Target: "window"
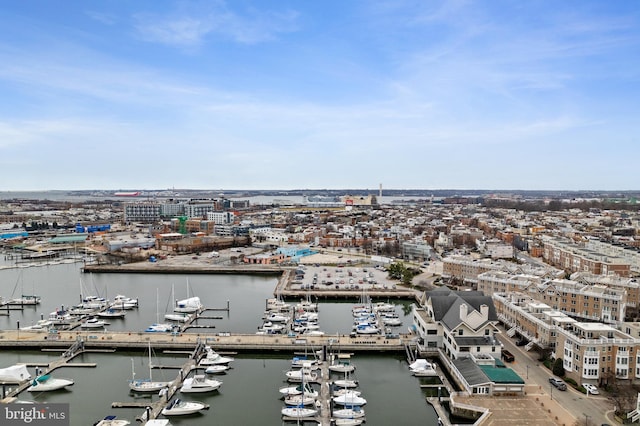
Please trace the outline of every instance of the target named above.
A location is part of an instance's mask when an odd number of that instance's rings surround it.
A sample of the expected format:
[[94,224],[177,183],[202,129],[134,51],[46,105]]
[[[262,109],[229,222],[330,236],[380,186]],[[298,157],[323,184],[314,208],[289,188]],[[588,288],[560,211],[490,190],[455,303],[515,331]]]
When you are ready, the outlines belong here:
[[463,335],[463,329],[459,329],[458,331],[458,335],[461,336]]

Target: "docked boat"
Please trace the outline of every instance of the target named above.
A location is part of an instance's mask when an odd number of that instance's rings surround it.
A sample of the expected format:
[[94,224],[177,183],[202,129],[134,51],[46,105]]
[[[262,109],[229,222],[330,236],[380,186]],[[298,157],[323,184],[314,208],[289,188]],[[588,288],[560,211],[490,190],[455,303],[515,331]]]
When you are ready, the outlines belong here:
[[409,369],[414,376],[422,377],[437,376],[436,368],[436,364],[432,363],[425,359],[417,359],[409,365]]
[[285,373],[286,377],[289,382],[314,382],[318,380],[318,375],[309,368],[302,367],[302,369],[290,370]]
[[364,405],[367,403],[366,399],[362,397],[354,392],[346,392],[341,395],[333,397],[332,400],[335,404],[351,407]]
[[200,360],[199,365],[202,366],[218,365],[223,364],[228,364],[234,361],[233,357],[222,356],[209,347],[205,347],[206,355]]
[[364,419],[365,415],[364,409],[358,406],[355,407],[339,409],[333,411],[333,417],[337,419]]
[[332,364],[327,367],[331,372],[344,373],[352,373],[355,369],[355,365],[351,363],[349,354],[338,354],[335,360]]
[[183,401],[180,399],[175,399],[168,405],[162,409],[161,414],[165,416],[173,416],[188,415],[197,413],[207,408],[207,405],[203,403],[195,401]]
[[174,324],[164,323],[154,323],[145,329],[145,332],[172,332],[175,326]]
[[296,386],[287,386],[279,388],[279,393],[284,396],[296,395],[300,395],[304,392],[305,395],[310,395],[317,399],[319,394],[318,391],[313,389],[309,384],[305,383],[304,385],[300,384]]
[[134,361],[131,357],[132,367],[132,379],[129,383],[129,387],[132,391],[137,392],[152,392],[156,393],[165,388],[171,383],[167,381],[154,381],[152,378],[151,353],[151,347],[149,343],[148,365],[149,371],[149,378],[145,379],[136,379],[135,376]]
[[368,323],[361,323],[355,326],[354,327],[355,332],[359,334],[366,334],[368,335],[373,334],[377,334],[381,331],[378,327],[371,323],[366,322]]
[[107,325],[110,324],[102,320],[100,320],[96,318],[90,318],[85,321],[81,323],[80,327],[83,329],[92,329],[103,328]]
[[119,309],[109,308],[105,310],[97,313],[96,312],[96,316],[102,318],[124,318],[127,312],[123,309]]
[[316,401],[317,396],[313,396],[312,394],[302,393],[298,395],[289,395],[285,397],[284,401],[287,406],[304,406],[313,405]]
[[290,317],[287,315],[277,312],[271,312],[266,314],[264,318],[265,322],[276,322],[280,323],[289,321]]
[[34,392],[53,391],[62,389],[66,387],[74,384],[74,381],[70,379],[58,378],[54,378],[47,374],[40,376],[36,377],[32,382],[30,387],[26,389],[29,392]]
[[0,369],[0,382],[13,383],[19,383],[31,379],[31,375],[24,364],[18,364]]
[[110,305],[111,308],[115,309],[130,310],[138,307],[138,298],[134,299],[120,294],[115,296],[114,301]]
[[358,386],[358,382],[356,380],[346,379],[342,379],[338,380],[335,380],[333,383],[335,386],[343,388],[355,388]]
[[172,426],[168,419],[152,419],[146,421],[145,426]]
[[116,416],[106,416],[104,419],[94,424],[94,426],[126,426],[131,424],[130,421],[122,419],[117,419]]
[[41,302],[41,297],[37,295],[21,295],[21,297],[9,299],[6,304],[10,305],[33,306],[37,305]]
[[338,388],[333,391],[333,396],[339,396],[347,394],[345,393],[350,393],[356,395],[356,396],[360,396],[361,394],[361,392],[348,388]]
[[43,319],[39,320],[34,324],[30,326],[21,327],[20,330],[29,331],[49,331],[50,328],[54,326],[53,322],[49,320],[48,320]]
[[184,380],[180,392],[185,393],[199,393],[210,392],[218,390],[222,384],[222,381],[214,379],[209,379],[204,375],[194,375],[193,377],[189,377]]
[[205,308],[201,302],[199,297],[192,297],[177,301],[173,311],[180,313],[194,313],[199,311]]
[[170,313],[164,315],[164,319],[166,320],[180,322],[184,323],[188,322],[191,318],[191,315],[187,313]]
[[228,365],[220,364],[216,364],[210,366],[205,369],[205,373],[208,374],[220,374],[224,373],[230,368]]
[[355,426],[362,425],[364,421],[364,419],[351,418],[338,418],[332,423],[336,426]]
[[318,410],[314,408],[296,407],[286,407],[281,410],[282,416],[289,418],[297,419],[308,418],[315,416],[318,412]]

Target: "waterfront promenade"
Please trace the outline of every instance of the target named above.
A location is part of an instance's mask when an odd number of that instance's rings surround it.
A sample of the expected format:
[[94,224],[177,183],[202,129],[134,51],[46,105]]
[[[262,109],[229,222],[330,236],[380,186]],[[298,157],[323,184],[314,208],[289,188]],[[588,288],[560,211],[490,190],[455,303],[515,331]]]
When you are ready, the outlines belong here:
[[84,348],[139,350],[147,350],[149,343],[155,348],[178,350],[193,350],[198,343],[204,343],[218,350],[248,351],[247,352],[268,350],[277,351],[299,351],[307,347],[320,348],[324,346],[338,348],[345,351],[362,352],[404,352],[406,345],[410,344],[415,337],[414,335],[399,334],[390,339],[383,335],[367,336],[334,335],[316,336],[260,335],[254,334],[216,333],[199,334],[189,333],[164,333],[89,331],[60,331],[53,333],[17,330],[2,330],[0,334],[0,349],[32,349],[36,348],[67,349],[76,341],[84,341]]

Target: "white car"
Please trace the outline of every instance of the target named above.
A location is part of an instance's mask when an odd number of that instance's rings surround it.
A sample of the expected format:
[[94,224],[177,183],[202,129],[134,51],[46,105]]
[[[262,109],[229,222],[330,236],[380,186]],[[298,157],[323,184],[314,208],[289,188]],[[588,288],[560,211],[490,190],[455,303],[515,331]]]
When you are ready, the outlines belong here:
[[586,389],[587,393],[587,394],[591,394],[595,395],[599,394],[597,387],[591,384],[583,384],[583,387]]

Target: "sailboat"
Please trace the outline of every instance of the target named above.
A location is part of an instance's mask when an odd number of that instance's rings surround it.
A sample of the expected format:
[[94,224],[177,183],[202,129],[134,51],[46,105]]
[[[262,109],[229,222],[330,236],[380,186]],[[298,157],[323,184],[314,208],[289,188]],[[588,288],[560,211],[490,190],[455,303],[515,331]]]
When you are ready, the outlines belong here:
[[[296,396],[300,401],[300,403],[294,406],[287,406],[281,409],[281,413],[283,417],[291,418],[296,419],[300,419],[307,418],[315,416],[319,411],[315,408],[307,408],[304,406],[305,394],[304,392],[305,388],[304,378],[304,374],[300,377],[302,377],[302,384],[301,382],[302,393]],[[311,367],[310,363],[303,366],[303,370],[309,370]]]
[[145,332],[169,332],[173,331],[174,325],[169,323],[159,323],[159,290],[157,289],[156,312],[156,323],[154,323],[145,329]]
[[149,371],[149,379],[136,379],[135,376],[134,361],[131,357],[132,367],[132,379],[129,383],[129,386],[132,391],[139,392],[158,392],[162,389],[168,386],[171,382],[161,381],[153,381],[152,378],[151,355],[151,345],[149,342],[149,357],[148,361]]
[[177,300],[174,308],[174,312],[191,314],[202,310],[204,306],[201,302],[199,297],[189,297],[189,283],[187,280],[187,299]]
[[21,284],[22,295],[19,297],[12,298],[5,303],[11,305],[17,305],[34,306],[39,304],[41,300],[40,296],[34,294],[30,295],[25,295],[23,285],[23,271],[19,271],[19,276],[13,291],[12,295],[15,294],[18,284]]

